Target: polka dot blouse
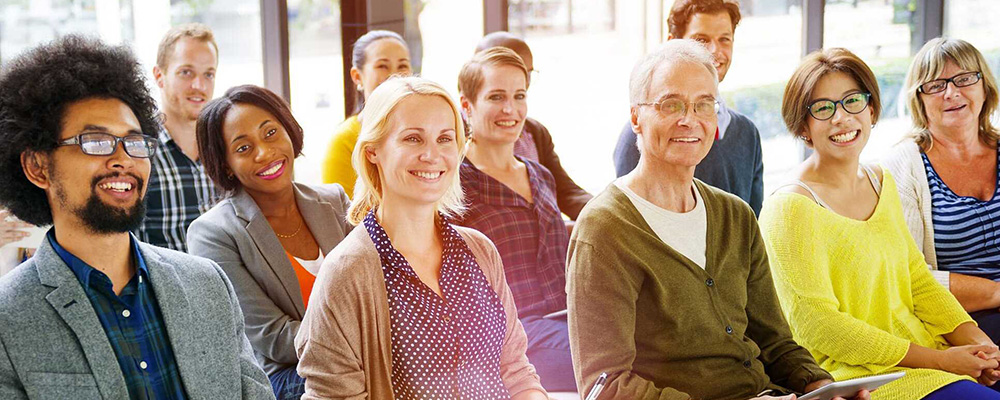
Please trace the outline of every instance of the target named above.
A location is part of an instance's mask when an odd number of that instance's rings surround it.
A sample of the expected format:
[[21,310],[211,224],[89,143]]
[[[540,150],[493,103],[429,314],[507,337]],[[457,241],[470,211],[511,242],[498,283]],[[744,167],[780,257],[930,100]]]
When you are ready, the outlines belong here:
[[392,382],[393,393],[397,400],[422,399],[510,399],[509,393],[500,377],[500,354],[506,332],[506,315],[498,296],[492,288],[465,242],[455,229],[441,216],[437,225],[444,245],[440,282],[443,298],[422,282],[402,255],[395,250],[385,232],[371,212],[362,221],[380,256],[388,297],[391,330]]

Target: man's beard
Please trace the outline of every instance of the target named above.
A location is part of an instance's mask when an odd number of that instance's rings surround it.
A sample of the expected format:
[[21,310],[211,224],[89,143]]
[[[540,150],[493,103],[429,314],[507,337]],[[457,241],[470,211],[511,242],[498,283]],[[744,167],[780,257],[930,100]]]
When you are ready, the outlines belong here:
[[91,231],[100,234],[122,233],[136,230],[141,226],[146,213],[146,205],[144,199],[140,199],[131,207],[127,209],[111,206],[100,199],[97,194],[92,192],[85,205],[73,211]]
[[[134,205],[126,209],[109,205],[100,199],[96,191],[98,182],[107,177],[121,174],[112,174],[103,176],[95,177],[92,182],[92,192],[83,206],[72,209],[72,213],[77,216],[90,231],[99,234],[108,234],[130,232],[138,229],[141,225],[146,213],[145,198],[139,198]],[[135,190],[139,193],[143,193],[144,181],[138,176],[134,174],[128,174],[136,180]],[[62,204],[66,206],[66,197],[63,187],[57,187],[56,194]]]

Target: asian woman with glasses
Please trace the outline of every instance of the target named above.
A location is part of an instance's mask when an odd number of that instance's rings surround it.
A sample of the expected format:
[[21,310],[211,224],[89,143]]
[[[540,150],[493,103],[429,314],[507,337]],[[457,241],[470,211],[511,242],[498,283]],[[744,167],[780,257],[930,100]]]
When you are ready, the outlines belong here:
[[1000,399],[1000,394],[987,388],[1000,379],[997,369],[1000,351],[947,290],[929,273],[923,256],[906,230],[893,173],[860,163],[860,156],[881,110],[879,89],[873,73],[863,61],[845,49],[836,48],[814,52],[803,61],[787,84],[781,111],[788,129],[814,151],[792,174],[795,179],[765,200],[760,223],[778,294],[796,340],[815,356],[820,365],[839,380],[903,370],[907,375],[871,393],[873,399],[936,399],[953,398]]

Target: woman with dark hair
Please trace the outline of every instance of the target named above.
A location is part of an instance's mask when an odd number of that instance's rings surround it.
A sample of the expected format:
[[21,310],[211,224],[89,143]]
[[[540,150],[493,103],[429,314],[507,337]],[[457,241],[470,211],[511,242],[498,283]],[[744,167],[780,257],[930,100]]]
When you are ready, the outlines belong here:
[[304,391],[304,380],[295,373],[298,362],[293,342],[307,308],[312,287],[323,259],[353,227],[344,219],[350,200],[338,185],[312,186],[293,182],[293,161],[302,151],[303,131],[282,99],[266,89],[250,85],[236,86],[207,105],[201,114],[196,127],[199,149],[206,172],[218,186],[227,191],[228,197],[193,222],[188,231],[189,252],[218,262],[233,283],[245,318],[247,335],[270,380],[278,399],[297,399]]
[[341,185],[349,195],[353,196],[355,184],[358,177],[353,168],[351,157],[361,129],[358,115],[363,107],[366,99],[380,84],[393,75],[409,76],[412,72],[408,47],[404,39],[396,32],[381,30],[373,30],[360,37],[355,43],[352,49],[352,66],[350,74],[357,91],[356,107],[353,115],[349,117],[337,127],[322,164],[322,179],[324,183],[336,183]]

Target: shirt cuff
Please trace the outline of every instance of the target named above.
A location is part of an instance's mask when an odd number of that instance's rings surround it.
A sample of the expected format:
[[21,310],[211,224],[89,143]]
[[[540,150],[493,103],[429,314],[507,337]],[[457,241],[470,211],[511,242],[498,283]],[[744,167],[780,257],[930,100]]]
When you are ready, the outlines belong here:
[[935,280],[936,280],[946,288],[950,291],[950,271],[934,270],[932,268],[931,272]]

